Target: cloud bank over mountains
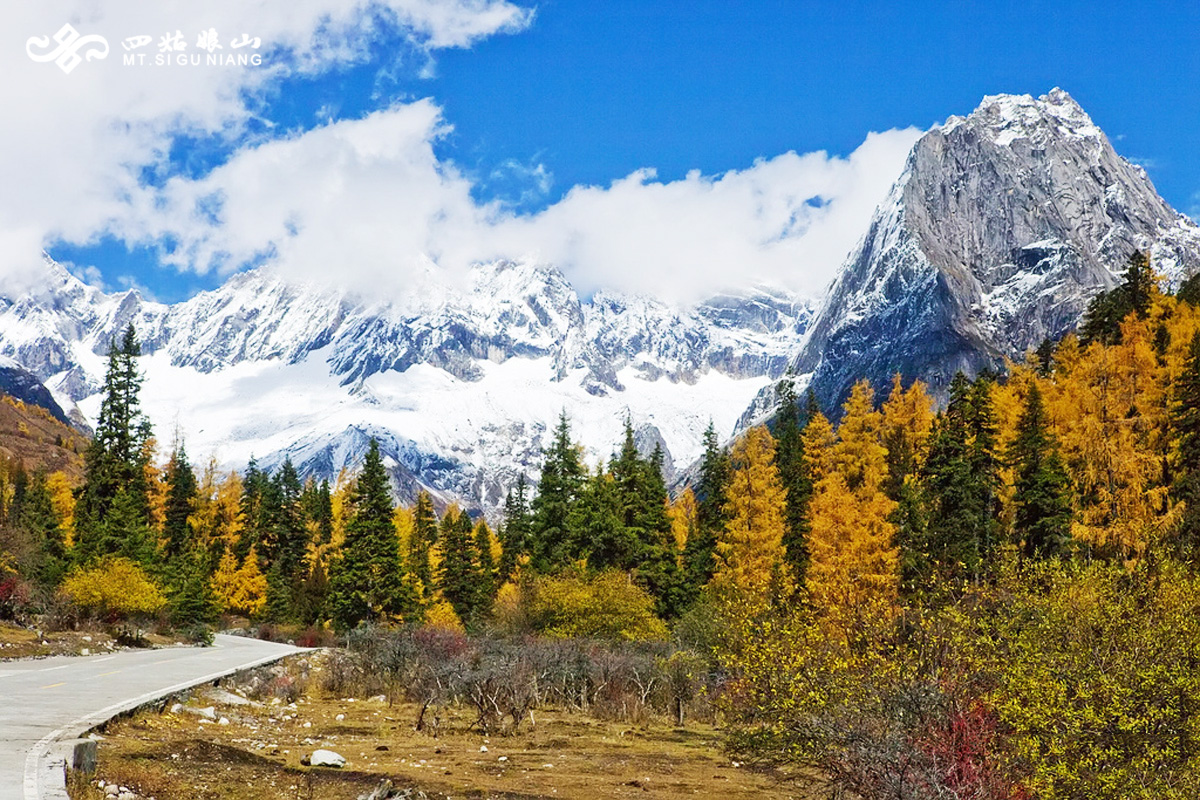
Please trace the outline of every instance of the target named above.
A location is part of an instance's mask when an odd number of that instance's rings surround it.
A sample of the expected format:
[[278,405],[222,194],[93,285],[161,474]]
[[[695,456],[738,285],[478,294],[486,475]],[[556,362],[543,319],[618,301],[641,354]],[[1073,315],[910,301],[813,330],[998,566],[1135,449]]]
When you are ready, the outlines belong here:
[[[419,291],[422,281],[453,281],[473,262],[525,256],[558,266],[585,293],[604,286],[688,303],[730,286],[767,283],[813,295],[822,290],[894,181],[920,131],[911,128],[871,134],[849,155],[783,153],[714,176],[693,172],[678,180],[660,180],[651,165],[603,186],[575,186],[547,208],[529,214],[475,199],[473,178],[438,154],[438,143],[454,129],[435,98],[403,99],[363,115],[292,131],[265,125],[259,110],[290,76],[319,74],[371,59],[370,46],[385,36],[405,42],[403,57],[426,70],[439,49],[468,47],[488,36],[520,32],[534,22],[533,11],[497,0],[345,2],[309,0],[293,3],[133,4],[43,3],[8,10],[0,65],[12,78],[4,92],[10,123],[0,133],[0,180],[22,189],[0,198],[0,275],[9,284],[30,279],[38,267],[40,250],[58,241],[84,244],[108,235],[134,245],[159,246],[164,269],[223,275],[253,264],[273,263],[282,273],[305,279],[333,279],[354,290]],[[262,67],[136,67],[122,64],[123,38],[211,28],[225,35],[244,34],[262,39]],[[64,23],[107,37],[112,51],[106,59],[82,63],[69,74],[25,55],[28,37],[54,35]],[[173,148],[185,140],[223,141],[228,151],[217,167],[193,176],[172,165]],[[536,164],[530,180],[548,181],[546,171]]]

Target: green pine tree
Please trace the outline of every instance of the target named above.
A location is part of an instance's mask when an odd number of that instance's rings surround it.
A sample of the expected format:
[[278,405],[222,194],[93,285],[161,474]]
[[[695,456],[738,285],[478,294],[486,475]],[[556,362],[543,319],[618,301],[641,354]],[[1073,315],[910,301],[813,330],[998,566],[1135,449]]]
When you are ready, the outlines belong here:
[[478,590],[480,578],[475,560],[474,525],[469,515],[464,511],[457,513],[449,510],[443,517],[439,531],[439,538],[442,554],[438,583],[443,595],[454,609],[460,620],[469,625],[475,620],[479,594]]
[[363,621],[377,621],[408,611],[402,607],[401,566],[398,541],[393,524],[393,509],[388,478],[376,440],[372,439],[352,496],[353,513],[346,525],[346,539],[339,559],[331,566],[329,601],[330,616],[340,629],[352,628]]
[[423,599],[431,598],[435,588],[430,559],[430,552],[437,540],[438,530],[438,522],[430,495],[423,490],[418,495],[414,513],[414,523],[410,541],[407,565],[410,572],[421,583]]
[[951,579],[977,578],[989,563],[998,544],[999,461],[995,451],[997,428],[991,402],[991,380],[983,375],[973,384],[960,371],[951,382],[949,405],[935,423],[923,472],[924,491],[929,503],[928,520],[916,519],[902,555],[903,581],[908,586],[923,585],[932,586]]
[[497,567],[492,551],[492,533],[485,520],[481,519],[477,524],[474,531],[474,546],[478,571],[479,581],[477,589],[477,611],[484,612],[490,609],[499,586],[497,582]]
[[804,457],[803,433],[808,421],[819,411],[814,394],[809,390],[806,411],[801,412],[792,381],[786,380],[776,386],[778,409],[775,420],[776,463],[780,478],[786,492],[786,528],[783,542],[793,575],[798,585],[802,584],[808,561],[807,543],[808,527],[807,512],[813,489],[813,483],[808,464]]
[[192,540],[192,533],[188,519],[192,513],[197,493],[197,481],[193,470],[188,460],[184,444],[181,441],[171,455],[166,472],[168,489],[163,530],[165,542],[164,554],[169,560],[181,554],[190,547]]
[[689,539],[685,546],[684,558],[686,586],[690,597],[697,596],[701,588],[709,582],[715,569],[714,550],[718,533],[724,530],[726,523],[727,487],[730,469],[729,453],[721,447],[711,419],[703,436],[704,450],[701,463],[699,481],[696,487],[697,509],[697,535]]
[[1072,513],[1069,478],[1049,427],[1040,392],[1036,384],[1031,381],[1016,433],[1008,455],[1016,470],[1015,493],[1016,511],[1014,523],[1014,533],[1026,557],[1039,558],[1065,553],[1069,542]]
[[1084,345],[1097,341],[1107,344],[1115,344],[1121,341],[1120,323],[1132,312],[1143,318],[1147,315],[1153,294],[1157,289],[1148,254],[1136,250],[1130,257],[1123,282],[1110,291],[1098,293],[1090,303],[1080,329],[1080,339]]
[[528,554],[529,540],[533,523],[528,494],[528,486],[524,472],[518,478],[516,486],[507,493],[504,509],[504,521],[499,533],[502,550],[497,579],[501,585],[513,576],[520,557]]
[[1176,379],[1174,388],[1175,400],[1171,416],[1171,428],[1177,442],[1177,462],[1170,492],[1174,501],[1185,503],[1178,534],[1179,548],[1184,557],[1193,558],[1200,554],[1200,332],[1196,332],[1189,343],[1188,354],[1184,369]]
[[131,509],[144,523],[149,521],[148,486],[146,476],[148,453],[146,445],[151,435],[150,425],[140,408],[139,394],[143,379],[138,370],[137,363],[141,350],[132,322],[126,329],[119,344],[114,341],[110,346],[102,399],[94,437],[85,454],[85,482],[81,490],[77,524],[84,529],[94,529],[103,524],[119,494],[124,494],[125,512]]
[[550,447],[545,450],[543,467],[536,497],[532,502],[533,524],[529,539],[529,549],[532,565],[537,571],[545,572],[567,565],[581,554],[578,539],[571,527],[572,511],[582,492],[586,476],[578,448],[571,439],[569,422],[564,409],[561,415]]

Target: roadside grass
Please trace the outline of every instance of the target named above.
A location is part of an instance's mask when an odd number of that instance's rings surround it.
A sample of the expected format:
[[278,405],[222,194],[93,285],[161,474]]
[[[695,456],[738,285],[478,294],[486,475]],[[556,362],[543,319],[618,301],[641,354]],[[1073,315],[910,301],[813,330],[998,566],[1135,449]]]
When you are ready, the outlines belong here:
[[43,657],[57,655],[105,652],[117,647],[115,640],[108,632],[87,630],[69,631],[40,631],[9,622],[0,622],[0,661],[21,658]]
[[[426,713],[424,732],[413,729],[422,709],[412,702],[389,705],[384,698],[345,698],[330,696],[318,688],[325,655],[291,657],[282,665],[228,681],[219,689],[197,690],[185,705],[168,704],[162,712],[150,711],[110,723],[103,732],[97,773],[88,780],[72,777],[74,800],[102,800],[96,779],[128,787],[144,798],[195,798],[199,800],[316,800],[353,799],[371,792],[386,778],[413,797],[446,798],[666,798],[703,797],[772,799],[811,796],[781,771],[755,771],[731,761],[722,751],[722,732],[714,726],[698,723],[679,728],[653,717],[639,724],[616,723],[552,709],[535,711],[533,719],[512,736],[485,736],[471,729],[472,713],[450,705]],[[304,766],[300,760],[319,748],[335,751],[348,760],[343,769]],[[211,706],[215,721],[202,716]]]

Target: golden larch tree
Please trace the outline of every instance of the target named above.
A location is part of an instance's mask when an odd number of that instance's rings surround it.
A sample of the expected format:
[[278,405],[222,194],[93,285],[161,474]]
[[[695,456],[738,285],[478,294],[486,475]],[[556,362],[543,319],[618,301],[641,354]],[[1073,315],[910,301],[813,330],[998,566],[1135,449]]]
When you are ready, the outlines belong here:
[[775,462],[775,441],[764,425],[751,429],[735,443],[731,457],[732,469],[728,485],[725,511],[728,522],[718,535],[715,547],[715,570],[708,587],[720,602],[755,609],[765,608],[770,602],[786,598],[794,589],[786,566],[783,539],[786,523],[786,496]]
[[887,471],[886,452],[880,441],[881,414],[872,408],[873,391],[865,381],[856,384],[845,406],[837,441],[832,450],[833,468],[816,483],[810,506],[811,530],[809,537],[810,561],[805,585],[813,604],[837,626],[852,626],[889,613],[899,593],[898,551],[894,543],[895,525],[888,519],[896,505],[882,490]]
[[677,561],[682,565],[683,554],[689,539],[696,533],[698,526],[698,506],[692,488],[685,488],[674,501],[670,504],[669,509],[673,542],[675,548]]

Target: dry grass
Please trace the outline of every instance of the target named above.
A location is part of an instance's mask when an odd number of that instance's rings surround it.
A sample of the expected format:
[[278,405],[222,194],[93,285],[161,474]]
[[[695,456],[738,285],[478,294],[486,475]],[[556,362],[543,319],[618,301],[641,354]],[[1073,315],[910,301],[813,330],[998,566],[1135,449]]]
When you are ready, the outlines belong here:
[[9,622],[0,622],[0,661],[21,658],[43,657],[55,655],[81,655],[86,651],[90,653],[107,652],[116,648],[114,640],[108,633],[97,631],[42,631],[34,630]]
[[[684,797],[769,798],[802,797],[798,788],[779,773],[753,771],[733,763],[722,753],[720,731],[700,723],[680,729],[661,721],[632,726],[553,711],[536,711],[533,723],[511,737],[485,737],[467,729],[473,716],[464,710],[442,710],[436,736],[413,730],[420,709],[412,704],[389,705],[382,699],[322,697],[307,672],[320,672],[320,657],[291,659],[290,674],[257,683],[267,692],[306,683],[309,689],[291,704],[270,696],[260,705],[221,704],[221,695],[198,694],[188,702],[193,709],[213,705],[229,724],[212,723],[184,710],[145,713],[110,724],[99,747],[99,777],[136,789],[144,797],[170,798],[284,800],[351,800],[373,789],[386,777],[400,789],[420,790],[430,797],[563,798],[675,798]],[[303,767],[300,759],[318,748],[332,749],[348,759],[342,770]],[[76,800],[99,800],[103,795],[93,786],[72,793]]]

